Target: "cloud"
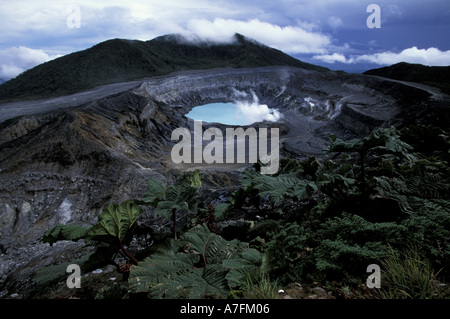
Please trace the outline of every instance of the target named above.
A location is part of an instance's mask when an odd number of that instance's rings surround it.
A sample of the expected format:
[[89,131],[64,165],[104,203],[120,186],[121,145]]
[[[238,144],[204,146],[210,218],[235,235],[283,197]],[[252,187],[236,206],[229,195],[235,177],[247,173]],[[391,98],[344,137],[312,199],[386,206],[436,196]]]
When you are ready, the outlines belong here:
[[[189,2],[178,0],[136,0],[125,2],[118,0],[36,1],[16,0],[0,2],[0,50],[20,45],[34,48],[64,48],[64,53],[79,51],[111,38],[125,38],[147,40],[169,33],[198,34],[201,39],[212,41],[231,41],[232,35],[237,32],[303,60],[314,55],[314,59],[328,63],[344,63],[348,65],[359,63],[389,64],[402,60],[426,64],[448,64],[445,51],[434,55],[432,46],[442,49],[448,49],[445,34],[448,24],[448,0],[434,0],[433,5],[417,0],[377,1],[382,10],[381,16],[383,29],[377,31],[386,32],[381,38],[366,27],[365,20],[368,15],[366,9],[369,2],[350,0],[331,0],[315,1],[299,0],[263,1],[219,0],[215,1],[199,0]],[[3,58],[4,51],[0,51],[0,77],[13,77],[35,63],[28,64],[21,60],[11,64],[12,57]],[[81,28],[67,28],[68,6],[73,3],[81,7]],[[374,44],[364,47],[360,44],[377,40],[376,48],[398,46],[411,51],[375,53]],[[430,48],[414,51],[412,46]],[[343,47],[343,43],[349,43],[355,48]],[[52,59],[50,52],[46,49],[45,53]]]
[[255,19],[245,21],[241,20],[217,18],[212,21],[205,19],[193,19],[189,21],[187,27],[188,31],[198,34],[201,37],[208,40],[225,41],[229,41],[234,33],[240,33],[250,38],[254,39],[271,47],[274,47],[287,53],[295,54],[306,53],[326,53],[326,47],[331,44],[331,39],[326,35],[306,29],[300,26],[291,26],[289,25],[284,27]]
[[347,64],[350,63],[345,56],[345,55],[337,53],[332,53],[334,54],[317,55],[313,56],[313,59],[322,61],[323,62],[332,64],[336,62],[345,63]]
[[344,25],[344,24],[340,18],[335,16],[332,16],[327,19],[328,24],[331,28],[336,29]]
[[372,54],[367,54],[356,56],[351,56],[347,58],[342,54],[337,53],[320,55],[313,56],[313,59],[328,63],[333,63],[338,62],[347,64],[362,63],[372,63],[380,65],[392,65],[401,62],[416,63],[431,66],[446,66],[450,65],[450,50],[446,51],[442,51],[433,47],[426,49],[419,49],[415,47],[408,48],[398,53],[392,52],[390,51]]
[[358,62],[368,62],[383,65],[387,65],[394,64],[400,62],[417,63],[432,66],[443,66],[450,65],[450,50],[446,51],[441,51],[437,48],[419,49],[417,47],[413,47],[404,50],[399,53],[387,52],[379,53],[371,55],[362,55],[357,58]]
[[18,75],[24,71],[39,64],[49,61],[62,55],[56,54],[52,55],[48,54],[42,50],[37,50],[22,46],[18,47],[13,47],[2,50],[0,50],[0,79],[4,80],[8,80]]

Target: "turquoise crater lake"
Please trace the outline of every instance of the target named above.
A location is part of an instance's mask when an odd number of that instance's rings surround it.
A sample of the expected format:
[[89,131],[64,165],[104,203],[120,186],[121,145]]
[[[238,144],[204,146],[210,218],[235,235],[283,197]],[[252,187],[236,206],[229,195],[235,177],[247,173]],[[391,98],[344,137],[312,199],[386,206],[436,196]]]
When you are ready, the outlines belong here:
[[243,102],[237,102],[233,103],[229,102],[230,103],[212,103],[194,107],[186,116],[187,117],[194,120],[200,120],[204,122],[225,124],[226,125],[237,125],[239,126],[252,124],[256,122],[260,122],[265,120],[273,122],[277,121],[281,116],[278,110],[274,110],[263,104]]

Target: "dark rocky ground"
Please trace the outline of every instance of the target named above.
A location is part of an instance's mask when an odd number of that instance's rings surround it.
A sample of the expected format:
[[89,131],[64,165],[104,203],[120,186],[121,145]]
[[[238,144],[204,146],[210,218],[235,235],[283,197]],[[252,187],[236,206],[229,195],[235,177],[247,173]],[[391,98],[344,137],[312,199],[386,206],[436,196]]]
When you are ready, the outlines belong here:
[[[80,243],[60,243],[51,247],[40,242],[43,232],[59,223],[82,225],[92,225],[106,204],[143,196],[148,179],[155,178],[168,182],[173,181],[181,170],[200,168],[204,173],[203,187],[212,197],[239,184],[239,173],[249,164],[213,165],[177,165],[170,160],[171,134],[175,128],[192,127],[193,123],[184,116],[192,107],[212,102],[231,102],[239,98],[251,98],[254,92],[261,103],[280,110],[284,117],[278,123],[260,123],[252,126],[279,127],[282,135],[281,154],[300,158],[312,155],[321,156],[330,134],[346,139],[364,136],[376,127],[431,122],[444,125],[448,122],[449,97],[431,88],[365,75],[310,71],[291,67],[265,67],[250,69],[221,69],[179,72],[171,75],[109,85],[73,95],[45,100],[7,103],[0,106],[0,298],[21,297],[33,284],[30,278],[37,269],[52,264],[67,261],[80,254]],[[168,226],[161,220],[154,220],[150,212],[142,217],[142,225],[163,228]],[[224,125],[208,124],[223,129]]]

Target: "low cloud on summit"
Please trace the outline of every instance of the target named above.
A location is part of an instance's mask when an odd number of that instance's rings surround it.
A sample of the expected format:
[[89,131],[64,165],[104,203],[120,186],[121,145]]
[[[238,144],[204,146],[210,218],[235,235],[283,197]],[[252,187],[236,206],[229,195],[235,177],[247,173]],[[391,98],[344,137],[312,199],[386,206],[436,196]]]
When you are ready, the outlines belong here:
[[310,31],[301,26],[289,26],[283,27],[256,19],[246,21],[238,20],[217,18],[213,20],[202,19],[190,20],[188,23],[188,29],[203,39],[224,42],[231,41],[234,34],[239,33],[256,40],[271,47],[274,47],[287,53],[297,54],[304,53],[322,53],[326,52],[326,48],[331,42],[330,37],[319,32]]

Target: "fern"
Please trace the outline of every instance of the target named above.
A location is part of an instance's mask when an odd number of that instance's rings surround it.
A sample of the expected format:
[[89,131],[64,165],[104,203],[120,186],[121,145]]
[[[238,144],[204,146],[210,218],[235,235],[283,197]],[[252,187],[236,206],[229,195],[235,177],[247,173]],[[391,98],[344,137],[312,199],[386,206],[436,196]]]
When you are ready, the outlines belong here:
[[440,173],[433,174],[432,173],[422,176],[414,176],[408,179],[407,186],[408,193],[425,198],[432,199],[449,199],[450,195],[448,191],[449,190],[450,180]]
[[345,162],[347,157],[343,156],[343,161],[339,164],[329,160],[322,164],[315,158],[311,158],[296,165],[289,161],[286,167],[281,167],[279,174],[273,175],[264,175],[253,169],[248,169],[243,173],[242,182],[243,188],[235,193],[235,197],[248,195],[252,191],[256,191],[260,198],[268,197],[274,204],[288,197],[300,201],[309,200],[316,194],[322,191],[331,197],[340,197],[345,196],[343,192],[353,193],[356,192],[354,173],[352,165]]
[[273,202],[277,202],[286,196],[294,197],[300,200],[303,200],[309,197],[312,192],[317,191],[317,187],[314,182],[301,179],[294,175],[282,175],[274,177],[260,174],[259,173],[253,177],[252,184],[254,189],[257,189],[260,197],[265,197],[267,194]]
[[318,190],[318,189],[314,181],[308,181],[298,176],[296,172],[287,172],[274,176],[261,174],[255,170],[248,169],[243,173],[242,184],[247,190],[252,189],[256,190],[261,198],[268,196],[272,202],[277,202],[288,196],[302,200],[306,199],[314,192]]
[[197,169],[194,172],[184,173],[177,179],[174,185],[167,186],[159,180],[151,179],[148,183],[146,194],[143,199],[139,201],[139,203],[152,206],[156,208],[155,213],[157,215],[163,216],[168,219],[172,218],[173,224],[173,230],[174,238],[177,239],[176,220],[176,212],[183,209],[190,210],[195,209],[197,202],[197,194],[201,184],[201,175]]
[[234,285],[248,272],[259,268],[261,264],[261,255],[257,251],[246,248],[244,244],[236,240],[228,241],[220,236],[210,232],[206,225],[198,225],[182,235],[179,241],[172,240],[169,250],[149,256],[141,262],[139,266],[133,266],[130,271],[129,285],[132,292],[148,292],[152,298],[203,298],[209,296],[225,298],[228,294],[230,285]]
[[400,132],[394,127],[388,128],[380,128],[374,131],[367,137],[360,139],[356,139],[349,141],[344,141],[333,135],[330,138],[331,143],[324,151],[328,153],[333,152],[339,152],[350,153],[355,152],[359,154],[360,177],[360,190],[363,197],[367,197],[368,193],[367,191],[366,170],[367,165],[366,161],[369,156],[381,158],[385,158],[386,156],[393,155],[397,158],[411,162],[417,160],[415,155],[411,153],[412,147],[400,139]]
[[184,173],[177,179],[174,185],[167,186],[161,181],[154,179],[150,179],[148,183],[147,190],[142,201],[142,203],[156,207],[156,214],[169,218],[171,217],[172,209],[170,208],[176,208],[177,210],[184,209],[193,209],[196,205],[196,197],[198,190],[201,185],[201,175],[197,169],[194,172]]
[[405,213],[411,214],[419,210],[429,209],[442,210],[445,212],[449,212],[450,203],[448,191],[449,181],[443,178],[442,174],[431,174],[423,176],[413,176],[407,179],[403,177],[399,178],[377,177],[373,177],[377,184],[375,188],[379,194],[386,197],[397,201],[401,210]]
[[[257,191],[259,195],[267,195],[271,192],[272,198],[281,201],[276,206],[285,211],[294,209],[299,210],[289,219],[285,219],[279,223],[279,227],[264,238],[268,243],[265,247],[271,258],[272,271],[284,282],[300,281],[308,277],[313,280],[321,279],[355,278],[360,270],[385,254],[386,244],[401,250],[409,243],[416,245],[430,260],[437,269],[450,262],[450,170],[449,141],[448,134],[440,130],[423,130],[426,134],[425,138],[420,130],[400,131],[390,128],[376,130],[366,138],[344,141],[332,136],[330,147],[325,151],[343,153],[339,162],[328,160],[321,162],[310,159],[296,164],[290,163],[276,175],[260,178],[255,171],[245,175],[245,186]],[[297,202],[303,197],[291,191],[297,187],[296,191],[301,190],[302,183],[314,183],[317,188],[309,190],[309,202]],[[354,153],[358,154],[356,162],[351,159]],[[282,202],[287,196],[293,200]],[[404,132],[409,133],[404,141]]]
[[261,253],[254,249],[247,248],[243,248],[242,252],[239,258],[226,259],[222,262],[222,266],[231,270],[226,274],[226,278],[230,287],[235,288],[239,286],[244,278],[259,278],[261,274],[265,272],[264,256]]
[[334,134],[330,138],[331,142],[325,151],[328,152],[357,152],[361,154],[365,154],[369,152],[384,154],[388,153],[395,154],[398,156],[402,156],[410,160],[414,160],[414,156],[411,153],[412,147],[407,143],[400,139],[400,132],[394,127],[387,128],[380,128],[374,131],[366,137],[359,139],[354,139],[347,142],[337,138]]

